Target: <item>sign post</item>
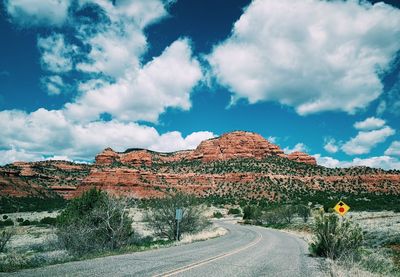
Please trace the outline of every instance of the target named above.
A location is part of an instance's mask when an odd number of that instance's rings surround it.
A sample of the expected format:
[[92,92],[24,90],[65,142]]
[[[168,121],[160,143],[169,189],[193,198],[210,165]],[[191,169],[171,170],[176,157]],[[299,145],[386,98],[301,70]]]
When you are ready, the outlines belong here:
[[335,205],[334,209],[339,215],[343,217],[350,209],[350,207],[342,201],[340,201]]
[[179,228],[179,224],[182,219],[183,212],[181,208],[176,208],[175,218],[177,222],[176,239],[176,240],[180,240]]

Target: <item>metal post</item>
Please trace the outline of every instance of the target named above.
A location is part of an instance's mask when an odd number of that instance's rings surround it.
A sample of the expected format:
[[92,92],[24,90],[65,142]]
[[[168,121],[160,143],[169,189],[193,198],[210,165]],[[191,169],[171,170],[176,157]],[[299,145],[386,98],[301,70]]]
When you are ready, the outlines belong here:
[[180,220],[178,218],[177,223],[177,232],[176,237],[178,241],[180,240],[179,235],[179,224]]

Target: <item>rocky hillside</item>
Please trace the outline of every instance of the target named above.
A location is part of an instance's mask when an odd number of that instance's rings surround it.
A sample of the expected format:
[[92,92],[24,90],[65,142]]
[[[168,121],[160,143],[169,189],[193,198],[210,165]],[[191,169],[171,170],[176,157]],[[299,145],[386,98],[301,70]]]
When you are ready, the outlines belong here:
[[72,198],[93,187],[108,191],[114,194],[125,195],[138,198],[157,197],[172,191],[186,191],[203,197],[212,198],[283,201],[307,197],[323,192],[358,195],[367,193],[375,195],[400,195],[400,172],[360,167],[345,169],[331,169],[316,165],[315,159],[305,153],[295,152],[287,155],[276,145],[269,142],[258,134],[239,131],[225,134],[219,137],[203,141],[196,149],[169,153],[160,153],[142,149],[130,149],[122,153],[116,152],[109,148],[97,155],[94,164],[86,165],[55,161],[28,163],[16,163],[0,168],[0,196],[36,196],[57,194],[67,198]]

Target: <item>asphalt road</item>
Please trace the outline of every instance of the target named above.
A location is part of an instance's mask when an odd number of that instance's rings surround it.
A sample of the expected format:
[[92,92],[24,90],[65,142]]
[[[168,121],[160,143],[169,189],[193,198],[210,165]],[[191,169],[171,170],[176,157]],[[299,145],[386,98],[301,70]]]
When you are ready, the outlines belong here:
[[218,224],[228,229],[229,233],[224,236],[209,240],[185,245],[142,252],[68,263],[41,268],[22,271],[7,275],[12,276],[140,276],[242,276],[324,276],[319,270],[318,260],[308,257],[306,243],[292,235],[278,231],[254,226],[246,226],[225,222],[219,222]]

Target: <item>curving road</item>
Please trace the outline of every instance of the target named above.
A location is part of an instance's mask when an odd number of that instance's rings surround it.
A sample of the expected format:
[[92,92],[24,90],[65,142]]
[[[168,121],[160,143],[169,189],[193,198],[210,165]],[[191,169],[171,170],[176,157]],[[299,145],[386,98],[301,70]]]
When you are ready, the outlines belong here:
[[10,276],[137,276],[262,276],[325,276],[319,271],[318,260],[308,257],[305,242],[292,235],[274,230],[253,226],[246,226],[225,222],[217,223],[230,231],[227,235],[209,240],[185,245],[142,252],[69,263],[22,271],[10,274]]

